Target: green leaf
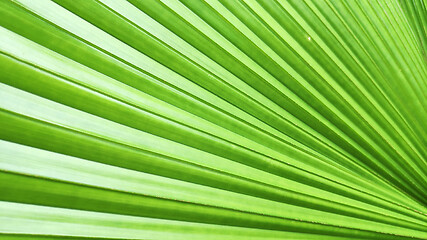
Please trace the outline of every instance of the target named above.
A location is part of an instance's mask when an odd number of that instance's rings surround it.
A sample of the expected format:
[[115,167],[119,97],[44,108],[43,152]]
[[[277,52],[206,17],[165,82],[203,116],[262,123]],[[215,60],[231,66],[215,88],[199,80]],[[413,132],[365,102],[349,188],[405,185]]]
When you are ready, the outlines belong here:
[[0,239],[356,239],[427,239],[427,109],[426,6],[424,0],[322,1],[302,0],[190,0],[52,0],[0,0],[0,189]]

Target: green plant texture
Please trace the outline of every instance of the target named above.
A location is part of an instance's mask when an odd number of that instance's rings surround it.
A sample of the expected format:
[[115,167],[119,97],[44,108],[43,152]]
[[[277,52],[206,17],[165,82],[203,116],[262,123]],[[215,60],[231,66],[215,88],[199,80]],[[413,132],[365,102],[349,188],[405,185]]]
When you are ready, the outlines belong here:
[[365,239],[427,239],[427,13],[426,0],[0,0],[0,239],[82,239],[201,240],[302,239],[314,240]]

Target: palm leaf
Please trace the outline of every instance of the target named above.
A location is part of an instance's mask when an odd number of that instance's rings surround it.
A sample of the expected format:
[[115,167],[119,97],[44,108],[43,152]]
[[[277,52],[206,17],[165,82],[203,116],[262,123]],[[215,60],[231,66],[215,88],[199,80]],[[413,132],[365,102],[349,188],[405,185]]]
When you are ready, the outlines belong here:
[[1,0],[0,8],[0,239],[356,239],[427,239],[427,111],[426,6],[424,0],[325,1],[277,0],[180,0],[73,0]]

